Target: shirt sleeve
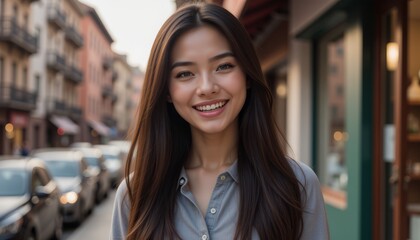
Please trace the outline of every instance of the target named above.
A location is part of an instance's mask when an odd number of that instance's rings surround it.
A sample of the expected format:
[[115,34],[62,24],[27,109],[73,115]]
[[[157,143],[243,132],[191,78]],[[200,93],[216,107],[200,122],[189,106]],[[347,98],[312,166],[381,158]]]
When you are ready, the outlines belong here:
[[110,236],[110,240],[125,240],[127,232],[129,216],[130,203],[129,202],[129,197],[127,193],[127,188],[126,181],[122,181],[117,190],[116,193],[112,217],[112,222]]
[[304,206],[303,219],[303,231],[300,240],[330,240],[328,223],[325,209],[325,205],[321,189],[320,183],[316,175],[312,169],[303,163],[299,163],[294,166],[293,167],[298,178],[304,186],[305,190],[302,189],[303,202]]

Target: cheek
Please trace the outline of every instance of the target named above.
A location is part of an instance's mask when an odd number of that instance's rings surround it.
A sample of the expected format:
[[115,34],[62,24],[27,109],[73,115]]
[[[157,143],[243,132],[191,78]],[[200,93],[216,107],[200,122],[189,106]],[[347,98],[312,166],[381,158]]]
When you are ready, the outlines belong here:
[[188,97],[189,95],[187,91],[182,87],[176,84],[171,84],[169,87],[169,96],[168,96],[170,100],[174,105],[174,106],[178,113],[179,113],[181,108],[186,105],[188,104]]
[[246,96],[246,90],[247,92],[248,85],[247,81],[245,77],[242,73],[238,73],[234,78],[235,79],[231,84],[232,89],[236,89],[234,90],[239,94],[245,94]]

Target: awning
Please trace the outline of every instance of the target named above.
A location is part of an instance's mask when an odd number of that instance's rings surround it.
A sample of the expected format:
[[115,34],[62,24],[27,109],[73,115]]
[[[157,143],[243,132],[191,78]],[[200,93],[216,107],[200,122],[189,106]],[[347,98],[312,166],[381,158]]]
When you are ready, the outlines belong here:
[[89,122],[90,126],[100,135],[103,136],[109,136],[110,131],[108,127],[104,124],[101,122],[93,120],[89,120]]
[[67,117],[63,116],[57,116],[53,115],[50,119],[51,122],[58,128],[62,129],[64,132],[64,134],[76,134],[79,132],[80,128],[71,120]]

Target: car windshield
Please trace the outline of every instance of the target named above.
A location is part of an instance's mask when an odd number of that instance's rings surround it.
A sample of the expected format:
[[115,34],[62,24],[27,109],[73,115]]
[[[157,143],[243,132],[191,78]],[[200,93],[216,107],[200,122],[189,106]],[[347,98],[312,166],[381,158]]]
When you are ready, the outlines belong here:
[[24,171],[23,169],[0,169],[0,196],[20,196],[25,194],[26,193],[27,185],[27,175]]
[[110,160],[118,160],[118,155],[106,154],[103,155],[105,159]]
[[98,161],[98,159],[97,158],[89,157],[88,157],[84,159],[86,160],[86,161],[89,166],[99,167],[97,166],[99,166]]
[[53,177],[75,177],[79,176],[79,167],[77,162],[76,161],[72,161],[52,160],[47,160],[46,163],[48,169],[51,173]]

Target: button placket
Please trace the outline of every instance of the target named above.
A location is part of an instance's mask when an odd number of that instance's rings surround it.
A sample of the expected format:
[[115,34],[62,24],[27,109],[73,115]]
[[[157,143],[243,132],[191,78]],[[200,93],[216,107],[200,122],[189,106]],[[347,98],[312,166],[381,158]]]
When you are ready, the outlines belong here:
[[210,211],[211,214],[215,214],[217,212],[216,208],[211,208]]

